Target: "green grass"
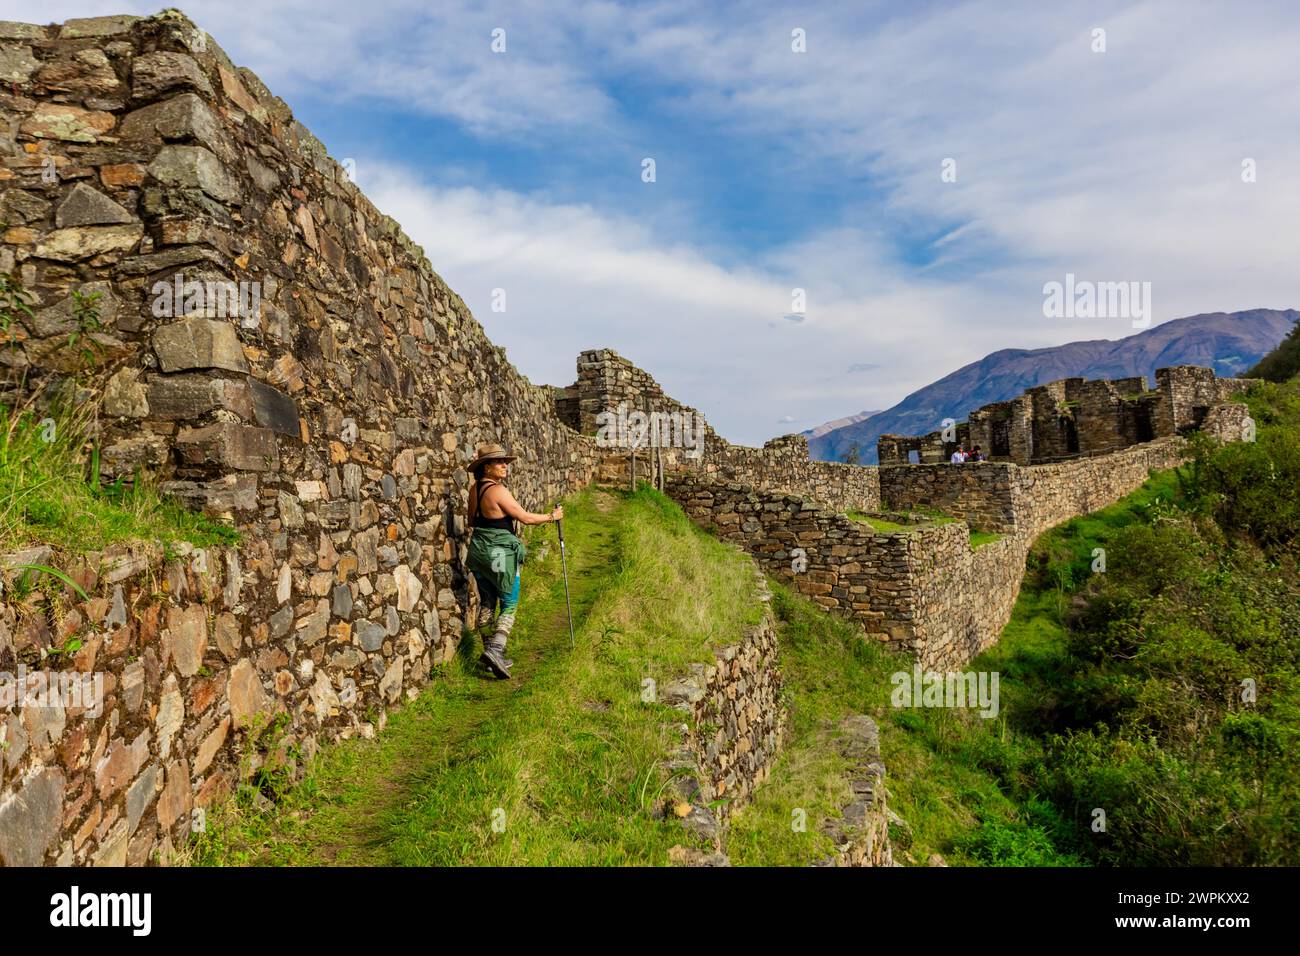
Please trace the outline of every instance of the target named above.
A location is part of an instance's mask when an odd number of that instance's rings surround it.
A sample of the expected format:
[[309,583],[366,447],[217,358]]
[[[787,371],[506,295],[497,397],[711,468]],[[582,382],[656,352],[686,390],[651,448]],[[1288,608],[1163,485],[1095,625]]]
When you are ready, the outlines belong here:
[[95,446],[86,439],[91,412],[85,408],[53,411],[42,417],[33,412],[0,406],[0,551],[11,551],[35,544],[48,544],[64,551],[83,552],[102,549],[110,544],[128,541],[168,542],[185,541],[202,548],[233,543],[239,539],[234,529],[211,520],[161,496],[150,481],[142,479],[128,485],[123,482],[100,484]]
[[846,516],[851,519],[868,525],[878,532],[887,533],[908,533],[940,525],[954,523],[960,520],[933,508],[923,507],[914,510],[912,514],[921,520],[911,523],[903,523],[895,522],[881,516],[857,511],[847,511]]
[[918,530],[920,526],[893,522],[886,519],[854,511],[847,514],[850,519],[866,524],[876,531],[887,533],[912,532]]
[[[218,814],[192,852],[199,864],[556,865],[666,864],[669,846],[689,842],[679,823],[654,818],[669,776],[661,764],[673,740],[665,724],[682,722],[682,712],[642,701],[643,679],[652,678],[660,688],[695,662],[712,661],[714,647],[735,642],[745,626],[759,622],[763,608],[752,596],[753,572],[750,559],[692,527],[678,507],[645,486],[635,494],[588,491],[566,500],[565,530],[576,627],[576,650],[570,650],[557,545],[549,525],[535,530],[524,570],[521,611],[507,651],[516,660],[511,681],[491,680],[476,662],[479,641],[467,637],[456,660],[444,665],[414,701],[396,710],[376,740],[346,740],[322,749],[301,782],[278,793],[275,807],[262,810],[248,785]],[[550,539],[544,558],[536,559],[542,539]]]
[[1002,538],[1002,534],[994,532],[980,531],[973,528],[970,531],[970,541],[972,549],[976,549],[982,546]]
[[[774,608],[778,616],[784,689],[790,710],[786,741],[767,782],[757,789],[750,805],[734,815],[726,848],[734,865],[802,866],[831,855],[831,844],[818,827],[850,799],[846,761],[835,748],[836,730],[845,716],[863,713],[873,716],[881,728],[882,757],[887,770],[888,805],[908,826],[890,828],[896,862],[921,866],[937,851],[952,865],[1075,865],[1077,860],[1044,844],[1042,821],[1051,817],[1050,808],[1019,805],[1005,793],[1002,782],[983,754],[1007,733],[1004,720],[980,718],[973,710],[893,708],[890,701],[892,674],[911,671],[913,659],[865,638],[859,626],[829,614],[808,599],[773,580]],[[799,833],[792,825],[796,808],[806,812],[807,828]],[[1005,714],[1006,682],[1001,688]]]

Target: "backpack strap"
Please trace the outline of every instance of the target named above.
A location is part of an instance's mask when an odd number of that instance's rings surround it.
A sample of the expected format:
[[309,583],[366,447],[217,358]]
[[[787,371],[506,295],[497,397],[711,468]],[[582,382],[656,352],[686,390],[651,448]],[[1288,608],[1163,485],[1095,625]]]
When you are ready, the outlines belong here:
[[[479,485],[476,490],[475,511],[474,517],[482,517],[481,508],[484,493],[487,489],[500,483],[492,479],[484,479]],[[488,519],[492,521],[498,519]]]

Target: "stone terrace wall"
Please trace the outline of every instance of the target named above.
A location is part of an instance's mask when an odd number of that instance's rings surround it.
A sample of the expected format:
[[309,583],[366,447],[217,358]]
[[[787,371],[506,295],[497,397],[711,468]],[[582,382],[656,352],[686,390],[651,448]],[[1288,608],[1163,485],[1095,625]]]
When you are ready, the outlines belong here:
[[[1022,579],[1025,559],[1035,537],[1055,524],[1110,504],[1142,485],[1151,471],[1170,468],[1185,460],[1186,440],[1173,436],[1110,454],[1027,468],[1007,463],[893,466],[880,468],[884,506],[898,512],[933,506],[965,520],[886,533],[792,495],[755,489],[737,482],[718,484],[701,475],[668,474],[665,487],[696,523],[745,548],[769,571],[828,609],[862,623],[865,633],[915,655],[925,668],[957,668],[994,643],[1011,615]],[[974,549],[970,542],[970,526],[1005,536]],[[795,548],[803,548],[806,571],[794,571]]]
[[[770,440],[760,449],[732,444],[721,438],[705,421],[703,451],[697,458],[686,454],[686,449],[666,447],[662,450],[666,468],[692,469],[724,481],[739,481],[765,489],[791,491],[840,510],[875,510],[880,503],[878,476],[875,468],[811,460],[805,435],[787,435]],[[653,377],[611,349],[583,351],[578,358],[578,379],[571,387],[557,391],[556,402],[562,413],[571,417],[575,401],[580,410],[578,423],[584,435],[595,435],[599,427],[597,416],[624,407],[631,411],[688,415],[704,423],[704,417],[695,409],[667,396]],[[648,474],[638,460],[638,474]]]
[[880,470],[883,504],[889,509],[902,511],[932,507],[964,520],[976,529],[1034,537],[1048,528],[1075,515],[1091,512],[1124,496],[1145,481],[1151,469],[1167,469],[1184,461],[1186,441],[1178,436],[1127,448],[1111,454],[1042,465],[1024,466],[1001,462],[922,465],[883,466]]
[[[662,701],[690,715],[691,723],[681,725],[681,747],[667,766],[669,770],[683,769],[690,772],[674,781],[678,795],[692,805],[684,825],[721,848],[721,833],[736,810],[745,805],[755,787],[767,778],[784,737],[786,712],[779,696],[782,688],[775,620],[770,607],[770,595],[761,574],[756,574],[755,597],[764,604],[762,622],[747,630],[739,642],[717,650],[714,663],[693,665],[689,674],[662,688]],[[707,806],[719,798],[727,798],[714,810]]]
[[1176,436],[1126,448],[1108,455],[1079,459],[1053,464],[1024,467],[1010,466],[1016,505],[1015,533],[1031,540],[1049,528],[1074,516],[1089,513],[1111,504],[1134,490],[1147,480],[1151,471],[1168,469],[1180,464],[1186,459],[1186,440]]
[[975,462],[962,464],[885,465],[880,467],[882,503],[891,509],[903,511],[932,508],[967,521],[972,527],[992,532],[1014,532],[1017,521],[1017,506],[1014,476],[1018,466],[1001,462]]
[[[453,655],[473,598],[463,571],[468,461],[477,442],[499,441],[519,455],[511,486],[534,511],[591,479],[603,452],[556,416],[552,392],[523,379],[392,219],[381,215],[283,104],[179,14],[149,18],[107,17],[50,27],[1,24],[0,130],[0,272],[15,274],[31,293],[32,318],[22,316],[0,353],[10,400],[23,373],[28,392],[70,374],[102,394],[99,442],[106,477],[153,468],[171,491],[234,522],[244,535],[238,551],[206,556],[225,596],[218,607],[169,591],[142,610],[128,643],[147,673],[142,709],[92,724],[74,716],[6,775],[0,805],[40,807],[39,833],[57,824],[46,859],[122,858],[118,821],[127,813],[127,853],[135,861],[168,844],[164,821],[151,839],[131,836],[159,787],[184,789],[179,806],[228,787],[246,738],[237,718],[215,739],[212,730],[249,700],[285,716],[291,746],[307,752],[321,739],[369,731],[366,712],[382,712],[426,681],[432,665]],[[210,301],[166,304],[162,293],[183,281],[257,282],[262,307],[234,314]],[[73,294],[99,291],[99,330],[91,358],[66,343],[78,325]],[[10,670],[54,641],[53,629],[20,629],[0,647],[0,669]],[[102,654],[96,662],[121,686],[127,680],[124,656]],[[186,746],[159,750],[163,729],[176,721]],[[62,775],[68,791],[46,800],[54,773]],[[78,839],[87,813],[100,820]]]
[[[225,574],[226,554],[212,551],[201,564],[191,552],[166,561],[157,545],[68,558],[41,547],[0,564],[56,563],[90,596],[87,601],[48,576],[32,582],[33,591],[0,604],[0,658],[9,681],[21,670],[102,676],[102,696],[84,695],[79,702],[19,705],[0,715],[0,860],[5,865],[139,865],[167,857],[203,824],[203,810],[228,793],[234,771],[231,741],[263,713],[295,707],[298,688],[306,688],[311,708],[324,719],[344,709],[319,657],[296,653],[296,641],[272,642],[266,632],[244,633],[234,612],[242,597],[239,577]],[[426,659],[422,638],[413,638],[401,651],[413,666]],[[82,642],[74,654],[38,661],[39,648],[74,646]],[[16,595],[19,573],[4,572],[5,594]],[[266,756],[249,754],[249,770],[264,765]],[[306,737],[301,756],[310,757],[315,739]],[[293,759],[272,747],[271,761]],[[265,688],[258,674],[273,675]]]
[[895,866],[889,832],[889,813],[887,805],[886,770],[880,756],[879,729],[874,720],[864,715],[852,715],[844,720],[840,728],[840,750],[851,762],[849,784],[854,797],[841,808],[841,817],[823,821],[820,828],[830,835],[837,849],[831,858],[821,861],[818,866]]
[[[794,495],[761,490],[736,482],[718,483],[703,475],[671,472],[665,479],[665,491],[677,500],[691,520],[722,538],[744,547],[765,571],[786,582],[822,606],[861,622],[867,633],[909,651],[923,652],[916,642],[916,567],[930,561],[935,543],[932,533],[967,527],[959,524],[912,532],[886,533]],[[805,571],[794,571],[795,549],[804,549]]]

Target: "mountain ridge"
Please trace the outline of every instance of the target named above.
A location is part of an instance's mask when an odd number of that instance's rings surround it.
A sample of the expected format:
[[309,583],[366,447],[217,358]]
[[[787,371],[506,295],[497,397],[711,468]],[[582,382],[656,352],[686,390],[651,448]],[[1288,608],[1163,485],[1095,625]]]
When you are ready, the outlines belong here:
[[1253,309],[1230,313],[1214,312],[1174,319],[1125,338],[1084,340],[1036,349],[1004,348],[988,354],[915,391],[886,411],[829,430],[822,426],[807,431],[812,459],[841,461],[855,442],[859,445],[862,464],[876,464],[876,440],[883,434],[923,434],[939,428],[944,417],[962,421],[969,412],[990,403],[1015,397],[1028,388],[1066,377],[1107,378],[1145,376],[1150,383],[1156,368],[1187,364],[1211,367],[1220,376],[1242,375],[1283,340],[1300,318],[1299,310]]

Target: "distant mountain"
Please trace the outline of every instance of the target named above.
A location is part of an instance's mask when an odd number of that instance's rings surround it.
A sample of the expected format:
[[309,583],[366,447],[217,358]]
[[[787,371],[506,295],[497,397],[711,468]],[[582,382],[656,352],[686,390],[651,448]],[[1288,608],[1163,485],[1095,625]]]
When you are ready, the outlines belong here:
[[880,414],[880,410],[869,410],[828,422],[811,429],[802,432],[810,441],[831,431],[861,422],[875,415]]
[[1300,311],[1257,309],[1231,313],[1209,313],[1174,320],[1119,340],[1089,340],[1034,350],[1012,349],[999,350],[915,392],[890,409],[808,438],[813,459],[841,461],[853,442],[859,443],[862,464],[876,464],[876,441],[881,434],[921,435],[939,428],[944,417],[962,421],[970,411],[990,403],[1018,397],[1026,388],[1077,375],[1089,379],[1145,376],[1153,386],[1155,368],[1178,365],[1210,366],[1221,376],[1242,375],[1286,337],[1300,317]]

